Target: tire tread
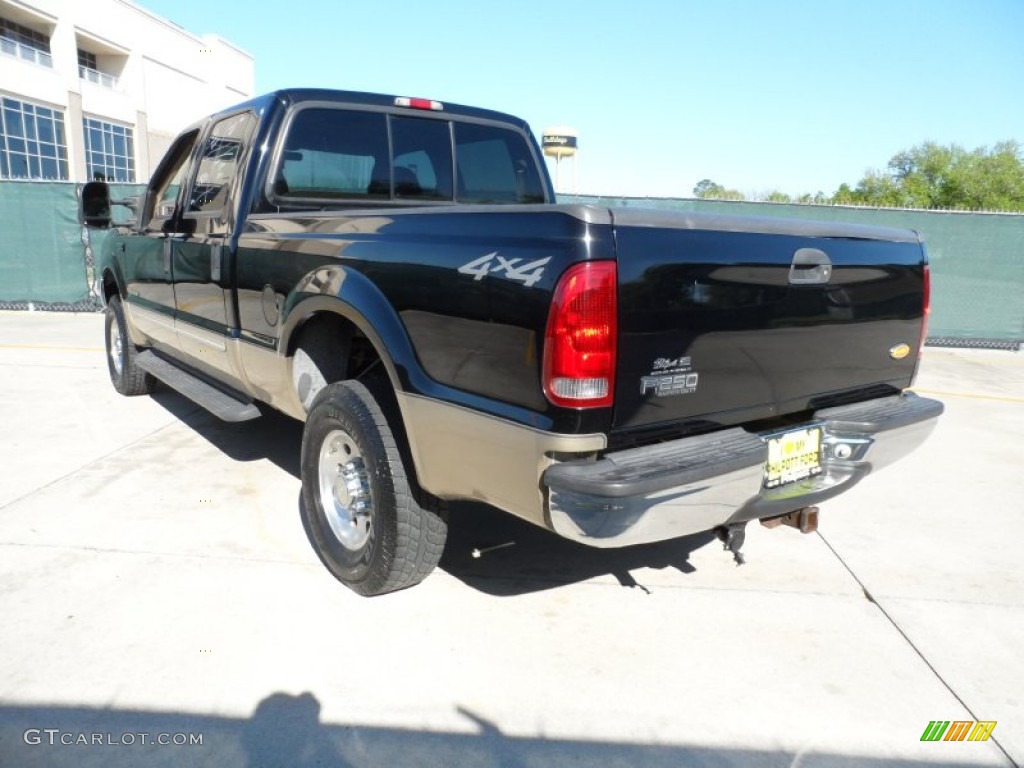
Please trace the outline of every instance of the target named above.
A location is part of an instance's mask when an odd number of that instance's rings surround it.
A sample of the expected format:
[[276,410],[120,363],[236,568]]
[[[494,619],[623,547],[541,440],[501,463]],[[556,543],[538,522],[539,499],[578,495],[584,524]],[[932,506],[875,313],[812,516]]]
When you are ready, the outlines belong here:
[[109,325],[116,320],[121,338],[123,355],[121,375],[115,373],[110,360],[110,351],[107,347],[107,362],[112,384],[119,393],[126,396],[136,396],[149,394],[153,391],[156,382],[153,376],[139,367],[136,362],[138,353],[126,329],[124,309],[119,297],[115,295],[109,301],[106,308],[105,329],[105,345],[109,348]]
[[[335,576],[362,595],[377,595],[410,587],[422,581],[433,571],[442,556],[447,535],[447,523],[444,516],[419,504],[403,464],[397,442],[381,408],[368,389],[360,382],[348,380],[328,385],[315,397],[307,424],[320,417],[320,410],[333,407],[348,413],[365,434],[375,433],[381,443],[387,471],[379,477],[393,501],[394,521],[394,537],[382,533],[380,560],[372,564],[366,578],[356,581],[345,580],[333,567],[320,546],[318,553]],[[306,506],[315,501],[314,493],[305,493],[307,484],[315,481],[304,476],[304,492]],[[382,528],[388,522],[377,517],[373,522]],[[303,452],[315,450],[304,441]],[[379,510],[380,499],[374,499],[374,509]],[[307,460],[304,455],[303,466],[305,476]]]

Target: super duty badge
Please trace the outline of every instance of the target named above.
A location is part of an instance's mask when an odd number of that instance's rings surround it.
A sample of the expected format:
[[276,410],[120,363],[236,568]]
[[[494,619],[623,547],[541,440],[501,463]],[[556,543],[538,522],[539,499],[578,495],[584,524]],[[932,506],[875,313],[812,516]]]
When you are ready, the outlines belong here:
[[645,395],[649,392],[653,392],[656,397],[663,397],[696,393],[699,381],[699,374],[692,370],[692,362],[690,356],[675,358],[659,358],[654,361],[652,373],[641,378],[641,395]]

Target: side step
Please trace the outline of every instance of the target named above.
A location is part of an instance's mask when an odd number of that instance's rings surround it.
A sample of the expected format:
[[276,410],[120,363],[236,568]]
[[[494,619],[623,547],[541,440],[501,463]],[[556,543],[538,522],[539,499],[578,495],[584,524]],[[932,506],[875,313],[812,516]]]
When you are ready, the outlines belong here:
[[149,349],[140,353],[136,359],[138,366],[158,379],[198,404],[220,419],[229,422],[239,422],[258,418],[261,414],[258,408],[251,402],[244,402],[230,395],[171,362],[159,357]]

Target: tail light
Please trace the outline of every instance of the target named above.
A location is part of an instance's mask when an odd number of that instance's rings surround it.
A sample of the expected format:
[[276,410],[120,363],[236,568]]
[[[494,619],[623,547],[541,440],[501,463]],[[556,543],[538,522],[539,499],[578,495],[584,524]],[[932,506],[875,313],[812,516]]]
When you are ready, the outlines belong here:
[[555,290],[545,335],[542,378],[545,395],[555,405],[576,408],[608,407],[612,405],[616,356],[617,324],[617,270],[614,261],[597,261],[575,264],[562,276]]
[[922,324],[919,348],[919,355],[923,349],[927,336],[930,313],[931,290],[930,269],[929,265],[925,262],[923,270],[923,305]]

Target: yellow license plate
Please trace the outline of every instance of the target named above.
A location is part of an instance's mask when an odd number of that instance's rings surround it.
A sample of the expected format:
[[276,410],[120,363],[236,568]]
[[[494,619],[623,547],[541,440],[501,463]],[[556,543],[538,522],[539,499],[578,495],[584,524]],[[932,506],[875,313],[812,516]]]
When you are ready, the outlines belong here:
[[773,488],[807,478],[821,473],[822,427],[814,426],[767,437],[768,457],[765,467],[764,488]]

